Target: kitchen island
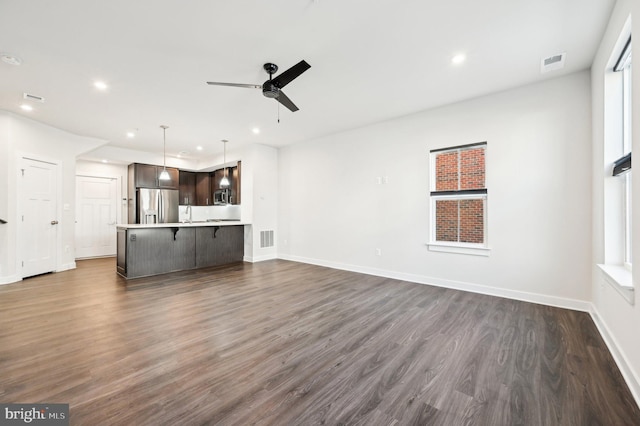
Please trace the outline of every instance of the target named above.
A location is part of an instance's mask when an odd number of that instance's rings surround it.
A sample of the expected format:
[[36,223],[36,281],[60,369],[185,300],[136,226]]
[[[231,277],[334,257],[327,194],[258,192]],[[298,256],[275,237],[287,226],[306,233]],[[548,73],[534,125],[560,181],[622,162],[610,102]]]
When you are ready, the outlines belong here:
[[128,279],[198,268],[221,265],[243,261],[244,253],[244,227],[249,224],[238,221],[214,221],[187,223],[141,224],[117,224],[117,273]]

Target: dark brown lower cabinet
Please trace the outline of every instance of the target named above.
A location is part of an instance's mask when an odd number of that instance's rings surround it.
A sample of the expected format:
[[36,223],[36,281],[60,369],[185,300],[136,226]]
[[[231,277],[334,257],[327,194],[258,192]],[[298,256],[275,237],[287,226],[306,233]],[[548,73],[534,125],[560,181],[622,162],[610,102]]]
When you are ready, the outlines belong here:
[[240,262],[243,260],[244,252],[244,226],[215,226],[211,227],[200,227],[196,228],[196,268],[222,265],[227,263]]
[[225,226],[209,226],[195,227],[191,226],[136,228],[118,227],[117,234],[117,273],[129,279],[203,267],[216,266],[243,261],[244,253],[244,225],[227,225]]

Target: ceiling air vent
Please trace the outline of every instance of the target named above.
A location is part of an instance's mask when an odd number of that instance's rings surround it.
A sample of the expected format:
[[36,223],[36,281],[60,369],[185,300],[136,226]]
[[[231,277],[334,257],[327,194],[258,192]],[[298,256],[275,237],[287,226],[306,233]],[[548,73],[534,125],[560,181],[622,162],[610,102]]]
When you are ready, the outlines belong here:
[[45,102],[45,99],[42,97],[35,95],[27,93],[23,93],[23,98],[27,100],[43,103]]
[[566,53],[561,53],[541,59],[541,72],[544,73],[555,70],[563,68],[565,61]]

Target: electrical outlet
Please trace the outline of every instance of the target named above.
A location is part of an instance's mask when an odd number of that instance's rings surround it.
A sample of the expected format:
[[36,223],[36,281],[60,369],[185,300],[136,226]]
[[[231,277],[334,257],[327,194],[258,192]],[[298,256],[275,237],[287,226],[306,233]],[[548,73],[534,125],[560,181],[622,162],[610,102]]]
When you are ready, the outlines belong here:
[[377,256],[381,256],[382,254],[381,248],[376,248],[376,254]]
[[388,184],[389,182],[389,178],[388,176],[384,176],[383,179],[383,184]]

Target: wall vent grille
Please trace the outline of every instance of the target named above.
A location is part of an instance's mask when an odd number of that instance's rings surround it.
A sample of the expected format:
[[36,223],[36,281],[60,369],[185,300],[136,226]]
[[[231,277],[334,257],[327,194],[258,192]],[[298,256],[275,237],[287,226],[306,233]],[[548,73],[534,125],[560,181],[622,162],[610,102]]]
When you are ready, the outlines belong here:
[[42,97],[35,95],[27,93],[23,93],[23,98],[27,100],[43,103],[45,102],[45,99]]
[[541,59],[541,72],[544,73],[554,70],[560,69],[564,67],[565,61],[566,53],[562,53],[554,55]]
[[265,231],[261,231],[260,234],[260,248],[265,248],[274,247],[274,231],[272,230],[269,230]]

